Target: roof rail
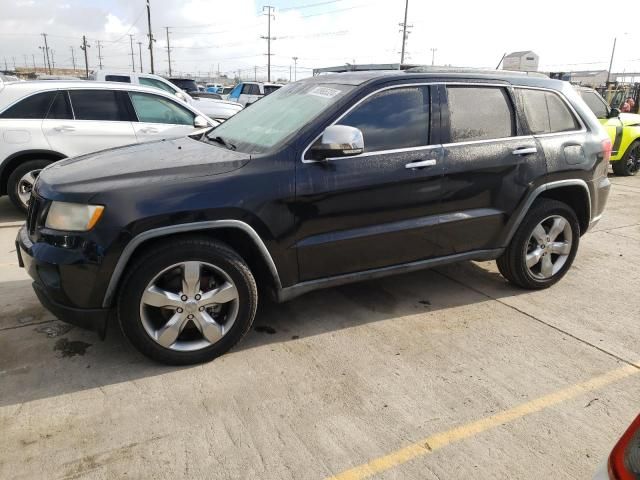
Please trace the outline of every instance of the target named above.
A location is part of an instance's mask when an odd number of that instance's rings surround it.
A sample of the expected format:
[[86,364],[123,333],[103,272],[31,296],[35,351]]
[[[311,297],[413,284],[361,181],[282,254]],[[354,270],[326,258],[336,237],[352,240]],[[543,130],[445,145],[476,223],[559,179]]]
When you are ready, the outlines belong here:
[[405,70],[408,73],[469,73],[494,75],[499,74],[504,74],[518,76],[529,76],[543,78],[550,78],[546,74],[539,72],[532,72],[508,70],[502,70],[486,69],[463,67],[448,67],[424,65],[415,67]]

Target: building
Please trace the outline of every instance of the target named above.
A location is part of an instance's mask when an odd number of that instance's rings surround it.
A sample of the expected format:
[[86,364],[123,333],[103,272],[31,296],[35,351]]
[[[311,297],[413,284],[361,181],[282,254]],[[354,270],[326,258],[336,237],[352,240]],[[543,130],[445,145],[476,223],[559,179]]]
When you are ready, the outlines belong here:
[[503,70],[521,71],[530,72],[535,72],[538,70],[539,56],[532,51],[519,51],[517,52],[513,52],[505,56],[502,63]]

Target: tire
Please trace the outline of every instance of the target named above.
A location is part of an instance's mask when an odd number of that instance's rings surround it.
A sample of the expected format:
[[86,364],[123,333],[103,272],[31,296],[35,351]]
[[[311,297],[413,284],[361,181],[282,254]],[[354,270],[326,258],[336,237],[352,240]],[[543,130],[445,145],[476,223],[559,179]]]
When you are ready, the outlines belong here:
[[[169,240],[148,250],[129,268],[119,291],[117,303],[117,315],[122,331],[135,348],[152,360],[171,365],[186,365],[207,362],[225,353],[238,343],[251,327],[255,316],[258,300],[257,286],[253,274],[243,259],[229,246],[205,237],[184,237],[179,239]],[[198,270],[199,279],[193,288],[193,278],[189,273]],[[211,303],[214,298],[220,302],[204,307],[205,303]],[[170,302],[170,306],[157,306],[165,301]],[[163,292],[159,298],[155,293],[159,291]],[[173,322],[174,327],[166,328]]]
[[637,174],[640,167],[640,140],[636,140],[628,147],[622,159],[612,162],[612,167],[615,174],[621,176],[633,176]]
[[[537,199],[522,222],[504,253],[497,260],[497,265],[500,272],[509,282],[525,289],[542,289],[550,287],[561,279],[567,272],[571,266],[577,252],[580,236],[580,227],[575,212],[569,206],[562,202],[550,199]],[[527,263],[528,258],[530,262],[529,267]]]
[[[41,170],[53,162],[49,160],[29,160],[19,165],[8,177],[7,188],[8,195],[14,206],[26,214],[28,204],[28,195],[33,187],[35,179]],[[26,183],[30,183],[30,188],[27,192],[23,188],[27,186]],[[31,172],[31,178],[28,177]]]

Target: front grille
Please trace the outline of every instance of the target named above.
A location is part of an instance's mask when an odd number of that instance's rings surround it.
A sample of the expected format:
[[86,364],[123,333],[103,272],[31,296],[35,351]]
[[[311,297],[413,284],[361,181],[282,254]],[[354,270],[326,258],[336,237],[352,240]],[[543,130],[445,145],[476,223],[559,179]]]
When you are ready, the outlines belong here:
[[37,216],[39,208],[39,199],[32,193],[31,197],[28,204],[27,219],[27,229],[30,236],[33,236],[37,227]]
[[37,231],[44,223],[47,211],[48,204],[49,202],[33,193],[32,194],[28,204],[27,219],[27,230],[30,238],[34,240],[37,235]]

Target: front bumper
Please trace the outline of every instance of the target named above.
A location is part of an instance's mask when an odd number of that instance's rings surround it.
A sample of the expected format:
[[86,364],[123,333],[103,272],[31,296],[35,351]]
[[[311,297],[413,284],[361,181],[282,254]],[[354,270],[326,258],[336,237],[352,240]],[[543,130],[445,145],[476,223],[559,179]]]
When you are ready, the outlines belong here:
[[[96,308],[74,305],[67,292],[69,288],[73,289],[76,296],[84,296],[77,290],[83,288],[82,284],[86,274],[82,264],[74,264],[78,252],[68,252],[63,249],[47,245],[39,245],[40,249],[31,241],[27,233],[26,226],[22,226],[16,239],[16,249],[19,265],[24,268],[34,281],[33,286],[35,292],[42,305],[59,319],[68,323],[98,332],[103,339],[104,337],[110,313],[110,309]],[[77,279],[73,278],[74,269],[82,274]],[[64,281],[71,277],[73,281],[67,286]],[[88,288],[85,282],[84,289]]]

